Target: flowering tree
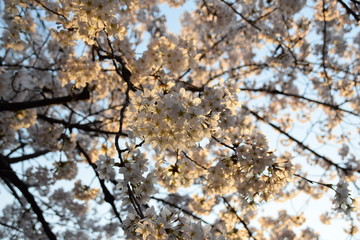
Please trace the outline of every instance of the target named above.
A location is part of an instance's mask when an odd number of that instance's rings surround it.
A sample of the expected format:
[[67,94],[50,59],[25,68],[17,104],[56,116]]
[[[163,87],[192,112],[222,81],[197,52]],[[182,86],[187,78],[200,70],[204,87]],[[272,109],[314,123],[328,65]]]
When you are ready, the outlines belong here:
[[293,214],[285,208],[275,216],[262,215],[259,210],[274,201],[290,201],[300,195],[333,202],[318,218],[324,224],[331,224],[331,218],[343,218],[348,236],[355,236],[359,222],[357,179],[360,172],[359,148],[360,86],[360,61],[359,0],[261,0],[257,1],[199,0],[192,2],[193,8],[183,10],[181,31],[166,28],[166,17],[159,6],[166,3],[172,8],[182,7],[186,0],[32,0],[1,0],[0,98],[0,172],[1,194],[7,197],[8,206],[3,201],[0,219],[0,239],[294,239],[318,239],[322,234],[308,225],[304,213]]

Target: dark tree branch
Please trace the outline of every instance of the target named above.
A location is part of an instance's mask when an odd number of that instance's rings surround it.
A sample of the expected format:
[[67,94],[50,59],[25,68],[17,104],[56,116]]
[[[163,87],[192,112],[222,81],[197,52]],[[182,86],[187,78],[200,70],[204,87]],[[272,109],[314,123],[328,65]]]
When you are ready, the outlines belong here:
[[59,71],[62,69],[58,68],[54,68],[54,69],[49,66],[49,68],[44,68],[40,67],[32,66],[17,64],[3,64],[0,58],[0,66],[8,68],[19,69],[23,68],[28,69],[33,69],[39,71],[50,71],[52,72]]
[[[121,56],[115,55],[115,54],[110,43],[110,40],[108,39],[109,46],[111,50],[111,52],[109,52],[96,45],[93,45],[93,49],[97,51],[97,54],[100,60],[112,60],[116,73],[126,82],[132,92],[138,90],[131,81],[131,78],[132,74],[128,67],[127,66],[126,62]],[[121,67],[119,67],[117,63],[119,63]],[[100,53],[105,53],[105,55],[104,55]]]
[[131,187],[131,183],[128,183],[127,186],[127,190],[130,201],[132,204],[134,208],[137,213],[142,219],[146,217],[145,216],[142,211],[141,206],[138,202],[135,196]]
[[222,142],[215,137],[213,135],[212,138],[213,139],[218,143],[226,147],[227,148],[228,148],[234,151],[235,153],[236,151],[236,147],[235,147],[228,145],[227,144]]
[[[93,47],[97,52],[100,59],[110,59],[115,67],[116,72],[125,82],[127,86],[125,93],[125,99],[123,103],[120,111],[119,128],[118,132],[115,137],[115,146],[118,153],[118,158],[119,156],[120,163],[119,167],[123,167],[125,163],[124,162],[122,156],[122,151],[119,145],[119,140],[123,130],[123,126],[125,115],[126,110],[130,103],[130,91],[134,91],[138,90],[131,81],[132,74],[127,66],[126,61],[122,56],[115,55],[111,42],[106,32],[107,37],[108,47],[110,48],[110,52],[104,50],[99,47],[94,45]],[[141,218],[145,218],[143,213],[140,205],[137,201],[131,187],[130,182],[127,187],[129,198],[135,210]],[[107,55],[101,55],[101,52],[105,53]]]
[[257,88],[241,88],[239,89],[245,91],[258,92],[262,92],[274,95],[280,95],[292,97],[299,99],[305,100],[309,102],[315,103],[319,105],[325,106],[334,110],[339,111],[345,112],[355,116],[360,117],[360,115],[351,111],[344,109],[339,107],[339,105],[330,104],[330,103],[323,102],[305,97],[306,96],[301,96],[296,94],[279,91],[275,89]]
[[21,230],[17,228],[12,225],[10,225],[6,223],[0,222],[0,226],[1,225],[5,227],[9,228],[13,230],[15,230],[19,232],[21,232]]
[[119,129],[118,132],[115,137],[115,144],[118,154],[119,158],[121,162],[121,165],[125,165],[124,164],[122,157],[121,150],[119,145],[119,141],[121,134],[123,130],[123,125],[125,114],[126,109],[127,107],[130,103],[130,95],[131,85],[128,84],[126,91],[126,96],[125,101],[123,104],[123,106],[120,111]]
[[18,188],[26,199],[30,204],[32,209],[36,215],[40,223],[41,223],[45,233],[50,240],[54,240],[57,239],[55,235],[52,231],[49,224],[45,219],[42,211],[35,200],[34,196],[30,193],[27,185],[20,179],[18,177],[11,167],[10,166],[6,161],[6,160],[1,157],[0,160],[0,177],[5,180],[6,179],[7,180],[17,188]]
[[327,72],[328,63],[327,56],[328,52],[327,43],[328,39],[327,38],[327,26],[326,13],[326,9],[325,4],[326,6],[325,0],[322,0],[322,4],[323,22],[323,36],[322,55],[322,67],[324,72],[324,76],[323,78],[325,82],[327,82],[329,90],[329,95],[332,102],[334,102],[333,96],[331,94],[332,87],[331,82],[331,80]]
[[196,161],[189,157],[185,151],[182,151],[182,152],[186,158],[198,166],[205,170],[207,170],[209,169],[200,164],[196,162]]
[[36,4],[37,3],[46,10],[62,18],[68,22],[70,21],[64,16],[64,15],[57,12],[49,8],[44,4],[38,0],[35,0]]
[[10,164],[12,164],[24,161],[31,159],[32,159],[45,155],[50,152],[52,151],[48,150],[41,150],[30,154],[19,156],[21,157],[17,157],[7,158],[6,161]]
[[21,207],[25,208],[24,204],[23,203],[23,202],[18,194],[14,188],[11,184],[9,180],[5,178],[3,180],[6,185],[9,189],[12,194],[19,203],[21,206]]
[[117,209],[115,205],[115,198],[110,192],[107,188],[103,179],[100,179],[99,174],[96,170],[96,165],[92,162],[90,157],[87,153],[81,146],[78,142],[77,145],[77,147],[81,154],[82,153],[83,154],[85,158],[88,163],[92,168],[94,170],[95,174],[98,179],[104,195],[104,200],[111,205],[112,208],[116,217],[117,217],[122,225],[123,222]]
[[233,3],[230,3],[224,0],[219,0],[222,2],[232,9],[233,12],[240,16],[240,17],[254,28],[258,30],[258,31],[262,31],[261,30],[258,26],[255,25],[254,21],[252,21],[248,19],[242,14],[233,7]]
[[353,16],[358,23],[360,20],[359,14],[355,13],[348,5],[341,0],[337,0],[345,9],[347,13]]
[[335,190],[331,187],[333,186],[332,184],[328,184],[313,180],[311,180],[307,178],[297,174],[293,174],[293,175],[306,181],[312,184],[317,184],[323,186],[324,186],[333,190]]
[[194,218],[195,219],[200,221],[213,227],[214,227],[214,226],[205,220],[195,215],[190,211],[178,206],[177,205],[166,200],[155,197],[152,197],[150,198],[160,202],[164,203],[172,207],[177,209],[186,214]]
[[[175,81],[179,83],[181,83],[185,85],[184,88],[189,91],[196,92],[200,92],[204,91],[204,88],[212,81],[226,74],[228,74],[232,76],[233,77],[234,75],[230,74],[234,71],[239,70],[242,68],[253,68],[248,70],[253,71],[263,68],[265,68],[269,67],[269,65],[265,63],[251,63],[249,64],[245,64],[230,68],[230,69],[222,71],[222,72],[212,76],[208,79],[206,83],[205,83],[200,87],[194,85],[188,82],[182,81],[181,82],[181,78],[179,78],[176,80]],[[190,69],[186,70],[189,71],[190,71]]]
[[[115,146],[118,153],[118,158],[119,156],[121,166],[125,165],[124,164],[121,153],[122,153],[119,144],[119,140],[123,130],[123,125],[126,109],[130,103],[130,91],[136,91],[137,89],[131,81],[132,72],[128,68],[125,60],[120,56],[115,55],[110,39],[109,39],[107,35],[107,41],[111,52],[106,51],[99,46],[93,45],[93,49],[97,51],[98,56],[100,59],[107,59],[111,60],[115,68],[117,74],[126,82],[127,86],[125,94],[125,100],[120,111],[119,130],[115,137]],[[107,55],[102,55],[101,52],[105,53]],[[120,65],[119,67],[118,62]]]
[[222,197],[223,200],[227,206],[227,207],[237,218],[242,224],[245,228],[249,236],[249,239],[251,239],[251,238],[255,240],[257,239],[253,236],[253,233],[249,228],[246,222],[238,215],[236,211],[226,199],[225,197]]
[[[52,124],[60,124],[71,130],[71,129],[75,128],[76,129],[82,130],[86,132],[92,132],[101,134],[105,134],[114,135],[118,134],[118,132],[115,132],[92,128],[89,126],[91,124],[83,124],[73,123],[69,123],[63,120],[52,118],[42,114],[38,114],[38,118]],[[120,136],[127,136],[127,134],[123,133],[121,133]]]
[[87,86],[82,91],[81,93],[77,94],[71,94],[67,96],[55,98],[39,100],[35,101],[23,102],[3,102],[5,101],[0,102],[0,112],[3,111],[17,111],[26,109],[35,108],[52,105],[61,104],[62,104],[75,101],[86,100],[90,98],[90,92]]

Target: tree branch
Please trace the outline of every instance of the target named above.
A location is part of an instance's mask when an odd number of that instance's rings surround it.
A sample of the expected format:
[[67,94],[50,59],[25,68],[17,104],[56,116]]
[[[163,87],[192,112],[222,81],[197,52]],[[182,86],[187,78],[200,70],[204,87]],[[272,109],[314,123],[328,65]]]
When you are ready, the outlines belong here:
[[328,184],[313,180],[311,180],[298,174],[293,174],[293,175],[306,181],[312,184],[317,184],[323,186],[324,186],[333,190],[335,190],[331,187],[333,186],[332,184]]
[[12,164],[20,162],[31,159],[39,157],[44,155],[52,151],[48,150],[41,150],[30,154],[19,156],[21,157],[6,158],[6,161],[10,164]]
[[358,23],[360,20],[360,19],[359,15],[354,12],[350,7],[341,0],[337,0],[345,9],[347,13],[353,16]]
[[62,18],[68,22],[70,21],[64,16],[64,15],[57,12],[49,8],[41,2],[38,0],[33,0],[46,10]]
[[233,12],[240,16],[240,17],[254,28],[258,30],[258,31],[262,31],[261,30],[258,26],[256,26],[254,22],[248,19],[242,14],[238,11],[232,6],[233,4],[234,3],[230,3],[224,0],[219,0],[222,2],[232,9]]
[[[115,132],[98,129],[89,127],[89,124],[83,124],[73,123],[69,123],[63,120],[52,118],[42,114],[38,114],[38,118],[52,124],[60,124],[71,130],[73,128],[74,128],[85,131],[86,132],[91,132],[103,134],[115,135],[119,133],[117,132]],[[122,136],[127,136],[127,134],[123,133],[119,134]]]
[[1,222],[0,221],[0,225],[1,225],[8,228],[15,230],[19,232],[21,232],[20,229],[17,228],[11,225]]
[[190,211],[187,210],[181,207],[177,206],[177,205],[166,200],[155,197],[152,197],[150,198],[166,204],[181,211],[182,212],[200,221],[213,227],[214,226],[205,220],[197,216]]
[[34,196],[30,193],[27,185],[21,180],[20,180],[16,174],[10,166],[6,161],[6,160],[1,157],[0,160],[0,177],[5,180],[5,179],[9,181],[10,182],[21,191],[23,195],[30,204],[32,209],[37,216],[37,217],[39,221],[42,225],[45,233],[50,240],[55,240],[57,239],[55,235],[52,231],[49,224],[45,219],[42,211],[36,202]]
[[255,240],[257,239],[253,236],[253,235],[252,231],[249,228],[246,222],[238,215],[236,211],[230,204],[226,199],[225,197],[221,197],[226,204],[229,210],[233,213],[234,213],[237,218],[243,225],[247,231],[249,236],[249,239],[251,239],[251,238]]
[[186,158],[198,166],[205,170],[208,170],[208,168],[207,168],[202,165],[198,163],[187,155],[188,154],[184,151],[182,151],[182,152]]
[[77,101],[82,100],[86,100],[90,98],[90,92],[87,86],[82,91],[81,93],[77,94],[71,94],[67,96],[55,98],[39,100],[35,101],[21,102],[9,102],[1,101],[0,104],[0,112],[3,111],[17,111],[26,109],[35,108],[46,106],[59,104],[63,104],[69,102]]
[[295,138],[286,132],[278,126],[266,120],[257,113],[249,109],[245,106],[243,106],[244,109],[248,111],[259,120],[260,120],[267,124],[280,133],[284,135],[296,143],[303,149],[308,151],[315,155],[318,158],[323,160],[330,165],[334,166],[337,170],[341,170],[347,175],[349,171],[353,171],[360,172],[360,170],[352,169],[350,169],[342,167],[338,164],[332,161],[326,157],[322,155],[321,155],[309,147],[299,140]]
[[77,145],[78,150],[84,155],[84,156],[89,165],[91,166],[94,171],[96,176],[98,179],[104,195],[104,200],[110,204],[116,216],[119,220],[122,225],[123,223],[123,222],[117,209],[114,202],[115,200],[114,196],[113,196],[107,188],[103,179],[100,179],[99,174],[96,170],[96,165],[92,162],[90,157],[87,153],[81,146],[78,142]]
[[245,91],[258,92],[262,92],[274,95],[280,95],[292,97],[299,99],[305,100],[309,102],[315,103],[332,109],[348,113],[355,116],[360,117],[360,115],[351,111],[341,108],[337,105],[332,104],[308,98],[304,96],[297,95],[297,94],[283,92],[275,89],[257,88],[241,88],[239,89]]

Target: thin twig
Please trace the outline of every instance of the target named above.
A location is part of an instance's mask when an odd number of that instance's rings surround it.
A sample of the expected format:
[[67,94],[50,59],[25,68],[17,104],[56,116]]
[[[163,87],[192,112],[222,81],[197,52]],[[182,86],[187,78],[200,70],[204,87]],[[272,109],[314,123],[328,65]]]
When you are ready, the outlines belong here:
[[228,208],[237,218],[242,224],[245,228],[246,229],[249,236],[249,239],[251,239],[251,238],[255,240],[257,239],[253,236],[253,232],[250,229],[245,221],[238,215],[236,211],[226,199],[225,197],[221,197],[226,204]]
[[322,155],[321,155],[309,147],[299,140],[295,138],[288,133],[286,132],[278,126],[266,120],[257,113],[251,110],[245,106],[242,107],[249,112],[259,120],[260,120],[267,124],[280,133],[284,135],[296,143],[303,149],[308,151],[315,155],[318,158],[323,160],[330,165],[334,166],[337,170],[341,170],[347,175],[349,171],[353,171],[360,172],[360,170],[346,168],[342,167],[338,164],[332,161],[328,158]]

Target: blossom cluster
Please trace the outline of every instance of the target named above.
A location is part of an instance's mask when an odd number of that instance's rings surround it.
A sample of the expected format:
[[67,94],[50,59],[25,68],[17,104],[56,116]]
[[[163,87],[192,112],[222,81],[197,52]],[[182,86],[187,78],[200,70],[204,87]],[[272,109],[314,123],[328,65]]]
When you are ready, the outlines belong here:
[[73,190],[74,197],[79,200],[82,200],[87,201],[96,198],[99,192],[99,189],[95,188],[91,188],[88,186],[82,184],[81,181],[82,180],[77,180],[75,183]]
[[28,130],[29,134],[30,134],[32,139],[30,143],[34,149],[40,149],[57,150],[61,148],[59,141],[64,130],[62,126],[58,125],[53,125],[46,122],[41,123],[41,125],[38,121],[36,124],[31,126]]
[[22,16],[22,14],[16,6],[21,1],[12,1],[6,0],[5,3],[4,15],[3,19],[9,27],[3,31],[2,35],[3,41],[4,39],[3,45],[4,47],[18,51],[22,51],[27,46],[26,42],[22,38],[21,33],[25,32],[29,32],[34,33],[35,31],[35,27],[34,18],[28,13]]
[[[86,213],[88,209],[88,205],[86,204],[80,203],[76,201],[73,197],[73,193],[67,192],[62,188],[58,188],[53,192],[49,198],[51,204],[57,203],[56,204],[56,206],[61,208],[61,209],[64,213],[69,214],[73,216],[80,216],[86,214]],[[67,215],[62,215],[65,216]]]
[[140,218],[135,215],[130,213],[124,222],[125,230],[128,239],[152,240],[159,239],[166,240],[171,239],[198,240],[207,239],[211,240],[214,239],[220,240],[225,239],[223,236],[217,237],[210,232],[211,227],[207,225],[203,226],[200,222],[194,223],[187,218],[182,216],[170,209],[164,207],[158,215],[153,207],[151,207],[146,210],[144,218]]
[[114,171],[113,167],[114,165],[115,159],[110,157],[107,155],[100,155],[96,163],[97,169],[96,169],[99,175],[100,180],[101,179],[106,179],[104,180],[109,181],[114,175]]
[[155,186],[156,178],[152,172],[148,173],[147,160],[145,154],[141,153],[139,149],[134,149],[127,153],[124,160],[124,164],[119,166],[119,171],[121,178],[117,180],[116,189],[122,190],[120,195],[123,200],[123,204],[127,204],[129,200],[128,192],[129,188],[139,204],[146,204],[149,200],[151,196],[155,193]]
[[[94,39],[98,33],[104,30],[111,36],[115,35],[121,39],[127,34],[127,26],[126,21],[123,21],[126,14],[121,14],[122,18],[117,15],[117,11],[122,7],[128,7],[124,1],[120,0],[113,1],[111,0],[103,1],[99,0],[91,1],[81,1],[77,0],[75,1],[71,1],[71,4],[64,2],[63,8],[53,9],[60,13],[64,13],[67,19],[67,21],[62,20],[64,29],[75,31],[79,36],[79,37],[89,44],[93,44],[95,43]],[[54,7],[57,5],[53,5],[50,7]],[[93,10],[97,8],[97,12]]]
[[133,63],[132,70],[133,78],[135,81],[142,82],[150,76],[155,76],[164,71],[166,72],[166,75],[175,77],[186,70],[194,64],[194,60],[197,56],[194,50],[194,42],[189,40],[183,40],[181,41],[175,38],[165,37],[160,37],[160,38],[152,40],[148,46],[148,50],[143,53],[142,57],[138,59]]
[[90,83],[94,81],[97,77],[100,67],[98,64],[85,57],[82,57],[78,58],[74,56],[69,56],[69,58],[67,62],[64,66],[65,71],[64,71],[60,74],[59,78],[62,83],[62,85],[65,85],[73,82],[76,87],[78,88],[82,88],[86,86],[86,83]]
[[78,172],[78,167],[75,161],[60,161],[54,163],[55,169],[53,177],[58,180],[62,179],[71,180],[75,178]]
[[44,196],[48,194],[50,189],[50,185],[54,183],[55,182],[50,171],[47,167],[45,167],[39,166],[41,167],[31,167],[27,169],[25,173],[26,179],[26,183],[31,186],[38,190],[40,194]]
[[37,118],[36,113],[36,111],[32,110],[20,110],[22,111],[14,112],[5,112],[0,113],[0,150],[2,150],[10,146],[10,145],[14,140],[16,131],[33,126],[36,122]]
[[151,91],[147,90],[143,93],[139,91],[134,97],[130,108],[133,116],[130,127],[133,131],[135,136],[146,139],[155,148],[160,149],[164,149],[168,148],[174,150],[178,149],[182,150],[193,146],[204,138],[209,138],[213,129],[217,124],[217,116],[208,116],[206,111],[200,107],[202,100],[199,98],[194,98],[191,93],[187,93],[182,87],[179,92],[173,91],[164,94],[162,90],[155,89]]
[[346,182],[342,180],[340,180],[338,184],[336,186],[336,193],[334,198],[333,201],[335,208],[338,212],[342,212],[348,214],[351,210],[353,208],[352,206],[352,202],[350,198],[350,192],[348,188],[349,184]]
[[283,239],[306,240],[310,240],[319,239],[319,234],[314,230],[310,228],[302,229],[298,234],[296,228],[300,227],[306,220],[303,214],[298,215],[294,216],[289,215],[286,211],[283,210],[278,212],[278,217],[261,217],[260,221],[265,231],[270,234],[264,234],[261,239]]
[[204,187],[205,192],[215,194],[227,194],[233,192],[237,192],[250,202],[256,200],[256,202],[270,199],[275,194],[280,191],[285,184],[291,180],[293,171],[291,162],[279,162],[273,153],[268,148],[267,140],[264,135],[256,131],[243,134],[234,147],[234,153],[227,156],[220,157],[220,160],[208,170],[207,183]]
[[161,186],[165,188],[170,192],[175,192],[181,187],[189,187],[196,183],[196,180],[202,177],[204,177],[207,171],[206,168],[211,166],[212,160],[208,158],[207,153],[200,148],[195,148],[189,153],[183,152],[178,155],[176,159],[170,154],[166,154],[162,153],[157,155],[154,160],[156,161],[155,167],[156,167],[155,173],[158,178],[158,182]]
[[133,132],[135,136],[146,139],[156,149],[162,149],[181,150],[193,147],[204,138],[211,138],[211,135],[218,129],[218,125],[225,128],[232,123],[231,118],[235,108],[239,105],[236,100],[226,89],[213,87],[205,89],[204,94],[197,98],[192,92],[187,92],[184,88],[178,89],[174,88],[167,92],[160,88],[156,88],[150,91],[146,89],[144,92],[138,91],[132,99],[130,107],[130,122],[129,127]]

